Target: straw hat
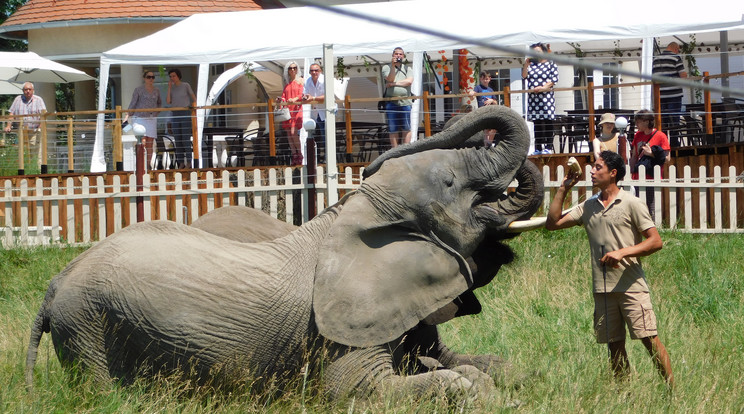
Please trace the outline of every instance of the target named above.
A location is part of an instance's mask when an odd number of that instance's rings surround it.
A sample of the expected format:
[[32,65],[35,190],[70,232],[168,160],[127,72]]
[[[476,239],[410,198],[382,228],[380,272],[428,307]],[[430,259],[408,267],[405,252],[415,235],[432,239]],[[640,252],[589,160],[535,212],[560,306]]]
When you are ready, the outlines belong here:
[[614,124],[615,122],[615,115],[611,113],[604,113],[601,117],[599,124],[600,125],[601,125],[605,123],[610,123]]

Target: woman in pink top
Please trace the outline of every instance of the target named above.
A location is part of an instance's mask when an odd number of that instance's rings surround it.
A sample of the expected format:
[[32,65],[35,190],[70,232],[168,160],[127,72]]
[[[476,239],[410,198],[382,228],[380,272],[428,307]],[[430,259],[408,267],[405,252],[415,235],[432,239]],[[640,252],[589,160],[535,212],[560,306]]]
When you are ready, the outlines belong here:
[[292,165],[302,165],[303,159],[299,135],[303,120],[301,103],[304,87],[304,82],[302,77],[298,75],[299,71],[299,66],[295,61],[290,61],[285,66],[284,72],[286,85],[280,98],[277,98],[277,103],[285,102],[288,103],[298,103],[297,105],[289,105],[290,115],[290,119],[282,122],[282,128],[287,132],[291,155]]

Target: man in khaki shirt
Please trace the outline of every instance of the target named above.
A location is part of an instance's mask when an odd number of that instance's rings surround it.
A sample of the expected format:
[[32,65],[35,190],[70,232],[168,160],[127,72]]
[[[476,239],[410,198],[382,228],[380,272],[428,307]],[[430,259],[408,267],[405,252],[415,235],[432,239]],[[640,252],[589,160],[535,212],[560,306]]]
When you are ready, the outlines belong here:
[[657,369],[669,385],[673,386],[673,375],[669,356],[657,333],[656,323],[644,272],[638,257],[647,256],[661,249],[663,244],[644,202],[619,188],[617,183],[625,177],[625,166],[619,154],[603,150],[590,171],[593,184],[600,189],[599,193],[567,213],[562,213],[565,196],[578,181],[580,173],[569,172],[558,189],[549,209],[546,225],[547,230],[556,230],[584,224],[592,254],[593,289],[595,302],[594,321],[595,334],[598,343],[608,343],[612,367],[616,377],[624,377],[629,371],[630,367],[625,346],[625,325],[627,325],[632,339],[640,339],[652,357]]

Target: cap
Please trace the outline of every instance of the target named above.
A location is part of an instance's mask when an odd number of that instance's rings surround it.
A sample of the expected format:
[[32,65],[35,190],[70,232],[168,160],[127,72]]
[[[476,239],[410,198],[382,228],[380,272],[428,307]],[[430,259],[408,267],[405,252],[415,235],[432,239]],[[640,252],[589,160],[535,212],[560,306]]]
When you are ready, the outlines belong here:
[[599,124],[600,125],[601,125],[605,123],[610,123],[614,124],[615,122],[615,115],[611,113],[604,113],[601,117]]

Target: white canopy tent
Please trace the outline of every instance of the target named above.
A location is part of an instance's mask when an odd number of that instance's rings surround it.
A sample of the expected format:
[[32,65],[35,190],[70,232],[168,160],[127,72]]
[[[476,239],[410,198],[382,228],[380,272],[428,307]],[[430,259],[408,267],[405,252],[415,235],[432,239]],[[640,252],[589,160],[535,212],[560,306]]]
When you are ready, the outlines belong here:
[[[482,46],[488,44],[496,48],[511,47],[510,53],[538,41],[551,43],[554,53],[572,49],[562,42],[579,42],[583,45],[627,39],[644,39],[643,59],[649,62],[652,54],[649,40],[655,37],[692,33],[701,34],[736,29],[744,34],[744,5],[733,5],[729,0],[710,0],[702,7],[682,9],[677,1],[660,1],[626,0],[621,5],[597,3],[593,0],[568,0],[556,5],[554,1],[534,0],[527,9],[520,2],[501,2],[496,4],[489,0],[460,0],[456,10],[463,16],[453,16],[452,2],[444,0],[412,0],[336,6],[336,10],[373,17],[390,23],[363,20],[323,9],[308,7],[194,15],[164,30],[105,52],[101,59],[101,85],[106,85],[110,64],[199,65],[197,100],[200,105],[206,101],[208,64],[219,63],[324,57],[325,74],[333,73],[333,56],[380,55],[380,61],[387,62],[393,48],[399,46],[408,52],[414,52],[413,67],[417,69],[413,93],[420,93],[422,52],[466,48],[482,56],[495,54]],[[98,124],[92,171],[105,171],[102,141],[103,119],[101,115]],[[335,103],[327,101],[330,120],[326,123],[328,162],[334,161],[334,126]],[[629,12],[626,20],[606,18],[610,12],[621,17],[623,9]],[[486,24],[475,16],[492,13],[495,17]],[[99,90],[99,109],[104,109],[105,89]],[[303,30],[307,22],[314,22],[311,30]],[[328,171],[335,171],[335,165],[328,164]],[[198,121],[200,131],[203,121],[202,113]],[[532,9],[546,12],[531,13]],[[326,82],[332,90],[333,82]]]

